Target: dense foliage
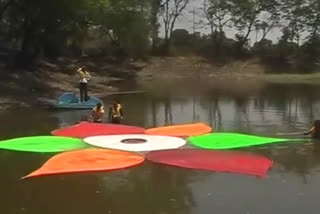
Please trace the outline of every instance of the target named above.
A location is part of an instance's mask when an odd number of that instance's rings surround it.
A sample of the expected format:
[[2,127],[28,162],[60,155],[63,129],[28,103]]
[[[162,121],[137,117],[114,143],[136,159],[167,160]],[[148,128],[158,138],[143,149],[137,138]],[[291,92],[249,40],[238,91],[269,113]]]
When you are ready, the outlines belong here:
[[[40,57],[75,56],[85,55],[142,58],[151,54],[196,53],[209,57],[222,60],[243,57],[259,56],[266,65],[286,71],[310,72],[315,71],[318,67],[320,52],[320,0],[67,0],[50,0],[46,1],[38,0],[0,0],[0,43],[1,57],[4,52],[9,53],[15,66],[25,67],[30,65]],[[188,7],[191,3],[197,7],[197,19],[202,21],[193,24],[204,29],[209,28],[209,35],[201,35],[195,32],[191,33],[175,27],[182,15],[186,16],[190,15]],[[267,39],[273,29],[280,32],[278,41],[275,43]],[[229,39],[226,35],[227,30],[234,32],[234,37]],[[160,29],[164,33],[160,39]],[[254,34],[256,39],[253,41]]]

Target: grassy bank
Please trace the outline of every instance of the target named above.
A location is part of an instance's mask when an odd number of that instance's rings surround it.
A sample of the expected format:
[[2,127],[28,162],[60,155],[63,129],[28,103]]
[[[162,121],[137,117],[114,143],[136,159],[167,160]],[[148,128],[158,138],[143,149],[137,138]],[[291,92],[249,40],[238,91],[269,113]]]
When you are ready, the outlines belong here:
[[268,82],[272,83],[287,84],[305,84],[316,85],[320,85],[320,73],[313,73],[311,74],[266,74],[264,75],[264,79]]

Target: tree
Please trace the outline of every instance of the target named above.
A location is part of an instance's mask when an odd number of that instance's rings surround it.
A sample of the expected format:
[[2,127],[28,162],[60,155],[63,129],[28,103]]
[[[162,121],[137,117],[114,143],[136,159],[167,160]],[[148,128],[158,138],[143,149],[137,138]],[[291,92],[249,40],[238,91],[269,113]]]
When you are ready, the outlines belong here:
[[310,0],[306,2],[309,4],[304,5],[301,12],[302,12],[305,17],[306,24],[307,26],[307,30],[309,33],[309,40],[317,40],[319,36],[320,20],[320,1],[318,0]]
[[150,17],[149,13],[151,9],[150,1],[144,0],[110,0],[110,4],[101,18],[100,22],[97,24],[104,28],[107,34],[116,45],[120,48],[120,52],[125,55],[128,55],[134,57],[140,57],[143,55],[145,55],[149,48],[149,41],[151,28],[150,23]]
[[203,5],[203,10],[211,30],[211,35],[213,35],[214,31],[218,31],[220,35],[224,35],[224,27],[229,25],[228,24],[232,21],[232,16],[231,12],[232,2],[227,0],[204,0]]
[[189,2],[189,0],[164,0],[166,1],[161,4],[161,13],[163,20],[164,24],[165,36],[165,47],[166,51],[169,51],[171,39],[171,35],[174,29],[176,21],[186,7]]
[[33,63],[34,59],[43,54],[47,56],[56,56],[61,54],[60,49],[69,48],[82,54],[82,45],[89,37],[89,33],[97,29],[106,34],[112,44],[122,50],[123,55],[136,56],[140,56],[145,54],[149,47],[150,25],[150,15],[151,5],[149,0],[72,0],[68,1],[60,0],[46,2],[39,0],[23,0],[15,2],[6,12],[5,21],[8,26],[10,38],[14,39],[21,42],[20,52],[16,60],[23,67]]
[[203,3],[203,10],[209,26],[210,26],[212,42],[213,42],[214,56],[223,56],[225,51],[222,49],[225,38],[225,34],[224,29],[226,27],[231,27],[232,22],[232,16],[231,12],[232,8],[232,2],[227,0],[204,0]]
[[[266,37],[272,29],[276,28],[281,26],[280,22],[281,16],[280,18],[280,13],[279,13],[276,11],[272,12],[270,12],[267,16],[269,17],[264,17],[263,20],[265,21],[259,21],[256,26],[257,27],[258,25],[258,30],[261,30],[262,32],[262,36],[259,41],[260,42],[265,40],[266,38]],[[276,9],[278,8],[273,8]]]
[[234,25],[240,33],[237,33],[236,38],[239,40],[238,47],[240,49],[244,48],[242,47],[247,44],[250,34],[254,31],[256,26],[260,23],[261,15],[264,12],[270,14],[270,23],[266,22],[265,26],[268,25],[265,29],[263,40],[267,34],[275,25],[278,15],[277,10],[278,4],[278,0],[271,0],[267,1],[261,0],[233,0],[233,8],[232,12]]
[[301,35],[304,30],[305,30],[306,24],[305,26],[306,21],[305,18],[306,12],[305,7],[306,9],[306,0],[282,0],[282,4],[281,9],[283,16],[282,14],[282,19],[286,21],[287,22],[287,26],[285,26],[285,28],[289,37],[290,42],[295,42],[299,45],[300,45]]
[[80,1],[73,0],[67,1],[59,0],[46,2],[39,0],[22,0],[17,2],[7,11],[6,22],[10,23],[10,31],[13,38],[21,41],[20,52],[16,59],[17,64],[24,67],[31,64],[36,57],[41,53],[44,47],[48,47],[48,43],[56,43],[56,45],[49,45],[57,49],[62,46],[67,41],[68,33],[68,26],[72,25],[76,19],[79,24],[83,22],[80,11],[83,11],[85,0],[78,0]]
[[152,1],[151,6],[151,12],[150,17],[151,29],[152,47],[153,51],[154,50],[157,48],[158,44],[158,40],[159,28],[160,26],[158,18],[160,11],[161,1],[163,0],[150,0]]

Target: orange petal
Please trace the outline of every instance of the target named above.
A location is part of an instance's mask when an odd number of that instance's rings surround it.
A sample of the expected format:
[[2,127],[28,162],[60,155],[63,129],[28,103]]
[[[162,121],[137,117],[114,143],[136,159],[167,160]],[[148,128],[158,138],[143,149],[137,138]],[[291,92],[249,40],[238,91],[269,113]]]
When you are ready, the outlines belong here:
[[145,158],[143,156],[136,154],[127,152],[112,150],[101,149],[97,149],[93,148],[63,153],[55,156],[48,160],[41,168],[22,178],[22,179],[32,177],[45,175],[60,174],[65,173],[82,172],[105,171],[114,170],[118,169],[125,168],[137,165],[143,162]]
[[184,124],[180,125],[166,126],[148,129],[144,131],[146,134],[155,135],[161,135],[179,137],[188,137],[193,136],[206,134],[212,132],[212,128],[209,126],[203,123],[197,123],[193,124]]

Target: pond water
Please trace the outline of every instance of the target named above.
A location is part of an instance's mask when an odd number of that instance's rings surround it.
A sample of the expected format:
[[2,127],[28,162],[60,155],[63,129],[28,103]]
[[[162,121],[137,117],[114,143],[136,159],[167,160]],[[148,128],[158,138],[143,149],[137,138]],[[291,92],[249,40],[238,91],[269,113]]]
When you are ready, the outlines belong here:
[[[238,214],[262,214],[279,213],[283,214],[318,213],[320,177],[320,143],[315,141],[308,142],[269,145],[243,149],[242,150],[264,155],[274,161],[274,165],[265,179],[243,175],[220,173],[183,169],[157,165],[147,162],[135,168],[110,172],[51,176],[20,181],[21,177],[40,167],[51,155],[4,151],[0,151],[0,214],[16,214],[20,213],[31,214],[89,214],[125,214],[129,213],[150,214],[210,214],[215,213]],[[313,120],[320,118],[320,85],[302,85],[266,84],[260,87],[253,87],[243,82],[241,86],[233,84],[234,90],[229,90],[226,85],[198,85],[196,90],[190,90],[190,85],[182,87],[160,87],[156,90],[148,90],[144,93],[123,95],[118,96],[124,107],[125,119],[124,123],[137,126],[150,127],[172,124],[190,123],[199,121],[212,125],[217,132],[234,132],[276,137],[278,133],[300,132],[309,129]],[[56,128],[74,124],[86,119],[91,111],[53,111],[39,108],[39,109],[15,111],[0,114],[0,138],[5,139],[15,137],[35,135],[46,135]],[[109,103],[113,97],[104,98],[105,104]]]

